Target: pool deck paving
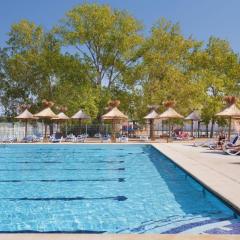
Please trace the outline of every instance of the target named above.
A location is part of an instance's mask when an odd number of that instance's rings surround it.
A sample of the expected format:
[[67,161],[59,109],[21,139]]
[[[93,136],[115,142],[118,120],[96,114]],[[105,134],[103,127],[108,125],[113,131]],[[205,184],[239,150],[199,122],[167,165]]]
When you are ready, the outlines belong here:
[[240,236],[232,235],[177,235],[170,235],[150,234],[138,235],[134,234],[118,235],[111,234],[105,235],[88,235],[82,234],[84,235],[72,234],[60,234],[62,235],[56,234],[19,234],[15,235],[11,234],[2,234],[4,235],[0,235],[0,239],[7,240],[239,240]]
[[[240,156],[229,156],[224,154],[220,151],[213,151],[206,148],[198,147],[194,147],[189,143],[152,143],[153,146],[159,150],[174,162],[185,170],[191,175],[195,177],[198,181],[218,195],[240,212]],[[82,234],[0,234],[0,239],[9,240],[67,240],[149,240],[199,240],[223,240],[227,239],[231,240],[240,240],[240,235],[200,235],[184,234],[172,235],[150,234],[139,235],[135,234],[110,234],[96,235],[92,234],[88,235]]]

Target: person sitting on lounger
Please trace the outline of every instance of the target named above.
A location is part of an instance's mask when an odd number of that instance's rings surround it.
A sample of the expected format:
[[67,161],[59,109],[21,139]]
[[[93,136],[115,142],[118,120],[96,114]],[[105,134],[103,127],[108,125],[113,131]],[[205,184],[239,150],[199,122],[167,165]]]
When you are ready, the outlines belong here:
[[218,137],[217,147],[223,148],[222,147],[226,139],[226,136],[224,132],[222,131],[221,131]]
[[223,134],[222,136],[219,136],[217,144],[213,144],[208,147],[211,147],[209,148],[213,150],[217,149],[222,150],[224,148],[230,148],[238,145],[239,136],[238,134],[230,141],[226,141],[226,134],[224,138]]

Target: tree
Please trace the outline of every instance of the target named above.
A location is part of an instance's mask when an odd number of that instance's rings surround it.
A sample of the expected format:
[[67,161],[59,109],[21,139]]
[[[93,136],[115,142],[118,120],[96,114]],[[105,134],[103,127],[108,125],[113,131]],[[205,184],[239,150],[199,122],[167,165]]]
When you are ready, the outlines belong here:
[[218,112],[222,109],[224,105],[222,100],[225,95],[239,95],[239,80],[240,68],[238,55],[234,53],[227,41],[212,37],[208,41],[206,48],[198,52],[198,56],[194,59],[195,61],[192,65],[195,69],[198,76],[199,82],[198,86],[201,86],[202,91],[201,95],[203,96],[202,102],[202,117],[206,124],[211,123],[211,128],[210,137],[213,137],[213,128],[214,124],[217,120],[215,116],[217,112]]
[[19,23],[12,25],[9,35],[8,45],[5,49],[5,56],[4,60],[5,76],[3,80],[4,83],[3,90],[5,94],[2,97],[2,102],[5,108],[5,111],[10,115],[16,114],[17,106],[26,103],[31,103],[35,108],[41,106],[41,102],[43,99],[54,100],[55,89],[58,81],[57,74],[62,58],[60,46],[51,32],[44,32],[42,27],[38,26],[33,23],[26,20],[19,21]]
[[105,86],[109,88],[113,86],[116,82],[120,80],[124,82],[124,73],[129,72],[134,69],[140,57],[139,52],[140,46],[143,41],[143,37],[139,33],[142,28],[138,21],[126,12],[111,9],[108,5],[88,4],[84,4],[75,7],[67,13],[60,26],[56,28],[56,32],[58,32],[64,44],[76,47],[81,58],[90,66],[94,76],[92,80],[96,86]]
[[[162,18],[152,29],[151,35],[147,40],[144,46],[144,60],[145,76],[142,82],[144,100],[144,108],[145,110],[147,105],[157,104],[161,107],[164,100],[175,100],[177,103],[177,107],[184,115],[192,108],[196,107],[198,103],[198,95],[196,94],[198,90],[198,82],[193,80],[193,73],[190,68],[190,63],[193,56],[197,50],[202,44],[189,38],[188,39],[184,38],[180,31],[179,25],[169,22]],[[163,108],[159,109],[163,111]]]

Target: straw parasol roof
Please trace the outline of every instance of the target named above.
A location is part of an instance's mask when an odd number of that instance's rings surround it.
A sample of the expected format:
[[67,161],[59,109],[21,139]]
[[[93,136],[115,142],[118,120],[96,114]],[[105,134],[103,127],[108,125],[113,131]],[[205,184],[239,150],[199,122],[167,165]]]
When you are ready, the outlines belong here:
[[59,117],[55,118],[51,118],[54,120],[69,120],[69,118],[65,113],[61,112],[60,113],[56,115]]
[[240,118],[240,110],[236,105],[235,103],[230,106],[226,108],[222,111],[217,114],[216,115],[216,116],[231,117],[236,118]]
[[80,110],[70,118],[75,119],[84,119],[86,120],[91,119],[89,118],[91,117],[86,114],[80,109]]
[[25,109],[21,114],[14,118],[24,120],[32,119],[36,119],[32,113],[27,110],[29,109]]
[[150,119],[148,120],[152,119],[156,119],[159,118],[159,114],[154,110],[152,110],[149,114],[144,117],[144,119]]
[[58,116],[52,111],[50,107],[48,107],[44,109],[38,113],[34,115],[36,117],[46,119],[58,118]]
[[177,113],[173,108],[169,107],[166,111],[159,115],[159,118],[172,119],[180,119],[184,118],[181,114]]
[[196,111],[194,111],[190,113],[185,119],[185,120],[200,121],[201,118],[200,117],[199,113]]
[[[235,97],[233,100],[234,103],[233,103],[222,111],[217,114],[216,115],[216,116],[220,116],[229,118],[229,123],[228,136],[228,140],[230,139],[231,131],[231,124],[232,118],[240,118],[240,109],[236,106],[235,101]],[[228,96],[227,98],[229,98]]]
[[107,113],[102,116],[102,119],[105,120],[127,120],[128,118],[128,116],[127,116],[120,111],[117,107],[112,108],[108,113]]

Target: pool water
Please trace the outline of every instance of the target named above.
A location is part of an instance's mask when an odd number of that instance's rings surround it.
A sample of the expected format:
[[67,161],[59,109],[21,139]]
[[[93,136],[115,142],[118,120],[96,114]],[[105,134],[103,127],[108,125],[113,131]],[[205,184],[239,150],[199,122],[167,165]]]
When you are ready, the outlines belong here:
[[51,145],[0,145],[0,232],[62,232],[85,233],[229,233],[240,233],[240,220],[234,212],[190,177],[167,158],[150,145],[65,145],[61,144]]

